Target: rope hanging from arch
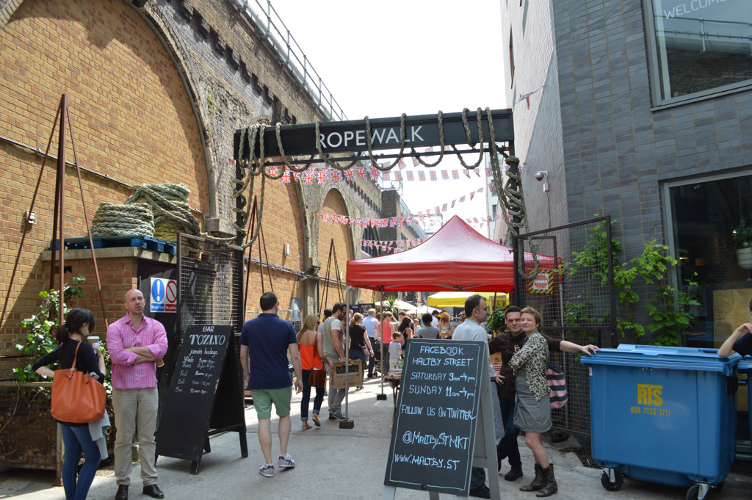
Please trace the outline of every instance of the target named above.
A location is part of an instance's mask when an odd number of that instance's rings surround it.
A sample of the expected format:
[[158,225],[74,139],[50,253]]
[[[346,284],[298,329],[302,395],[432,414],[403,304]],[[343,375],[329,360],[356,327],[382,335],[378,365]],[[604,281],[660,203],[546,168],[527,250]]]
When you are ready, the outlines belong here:
[[[467,115],[469,110],[464,108],[461,117],[467,145],[472,148],[487,143],[490,149],[491,166],[494,182],[494,188],[501,203],[502,212],[513,236],[518,236],[520,228],[529,229],[521,177],[517,169],[519,159],[510,156],[497,146],[491,108],[476,108],[478,142],[473,141]],[[262,135],[267,126],[258,122],[242,130],[237,161],[244,158],[247,147],[248,153],[247,172],[244,179],[235,181],[236,187],[233,198],[244,197],[244,192],[253,193],[255,178],[261,176],[260,198],[255,232],[241,248],[246,248],[256,241],[263,216],[265,185],[266,179],[280,179],[285,172],[284,168],[278,172],[270,173],[267,166]],[[370,117],[365,116],[367,160],[362,159],[362,152],[357,152],[354,160],[342,165],[325,153],[322,148],[320,128],[321,123],[318,119],[315,124],[316,138],[316,149],[319,161],[334,169],[342,171],[348,170],[361,161],[367,161],[379,171],[390,171],[404,158],[407,140],[405,122],[407,116],[403,113],[400,117],[399,153],[391,164],[381,166],[374,155]],[[446,149],[443,112],[439,110],[437,117],[440,145],[439,159],[432,163],[425,162],[412,147],[408,149],[421,165],[429,168],[436,167],[443,159]],[[275,125],[276,142],[284,167],[292,172],[304,172],[308,165],[295,166],[285,151],[282,141],[281,123]],[[524,258],[519,261],[519,274],[530,280],[538,273],[538,261],[536,249],[532,244],[530,250],[535,268],[529,274],[524,271]],[[483,160],[484,148],[480,148],[478,160],[471,164],[467,164],[454,143],[450,145],[463,167],[469,170],[477,168]],[[499,158],[500,153],[511,168],[507,169],[507,180],[504,184]],[[244,203],[245,209],[235,208],[236,213],[242,214],[242,220],[248,220],[251,208],[249,203]],[[488,119],[489,129],[488,141],[484,140],[482,121],[484,110]],[[232,241],[236,238],[213,238],[222,241]],[[241,233],[245,230],[235,223],[234,228]],[[315,154],[308,159],[315,161]]]

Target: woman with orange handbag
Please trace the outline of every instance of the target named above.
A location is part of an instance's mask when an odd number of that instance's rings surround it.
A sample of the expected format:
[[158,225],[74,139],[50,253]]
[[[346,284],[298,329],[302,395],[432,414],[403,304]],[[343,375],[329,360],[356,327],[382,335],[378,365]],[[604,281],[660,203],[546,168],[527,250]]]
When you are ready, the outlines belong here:
[[[91,311],[81,308],[76,308],[69,311],[64,324],[59,327],[55,335],[59,347],[33,364],[32,369],[44,377],[53,377],[55,372],[46,366],[58,361],[62,370],[72,368],[75,360],[75,369],[91,375],[100,382],[104,382],[105,364],[102,352],[85,341],[95,326],[95,320]],[[74,423],[59,421],[65,449],[62,476],[66,500],[85,500],[101,459],[99,448],[91,436],[88,423]],[[76,470],[83,451],[85,462],[76,478]]]

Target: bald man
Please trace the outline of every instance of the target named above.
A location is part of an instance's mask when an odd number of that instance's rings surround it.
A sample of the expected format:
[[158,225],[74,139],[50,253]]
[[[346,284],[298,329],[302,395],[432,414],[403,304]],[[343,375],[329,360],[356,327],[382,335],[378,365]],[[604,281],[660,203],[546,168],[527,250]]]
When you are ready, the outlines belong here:
[[167,350],[168,344],[164,326],[156,320],[143,316],[145,301],[142,293],[136,289],[131,289],[125,295],[125,307],[127,314],[109,327],[107,331],[107,348],[112,361],[111,381],[113,406],[117,431],[114,452],[116,481],[118,485],[116,500],[127,500],[132,464],[131,449],[135,425],[138,430],[139,454],[143,487],[143,494],[160,499],[165,497],[157,484],[155,434],[158,404],[156,361],[163,358]]

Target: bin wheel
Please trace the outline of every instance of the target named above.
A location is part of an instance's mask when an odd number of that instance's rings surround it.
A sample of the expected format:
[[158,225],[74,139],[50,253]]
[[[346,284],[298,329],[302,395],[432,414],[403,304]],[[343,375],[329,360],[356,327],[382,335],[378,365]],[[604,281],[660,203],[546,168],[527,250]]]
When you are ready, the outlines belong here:
[[609,491],[616,491],[620,489],[623,485],[623,474],[615,470],[614,471],[615,482],[610,482],[608,472],[603,472],[601,479],[601,483],[604,488]]
[[693,484],[687,491],[686,496],[686,500],[704,500],[707,496],[707,491],[701,499],[699,496],[700,488],[700,484]]

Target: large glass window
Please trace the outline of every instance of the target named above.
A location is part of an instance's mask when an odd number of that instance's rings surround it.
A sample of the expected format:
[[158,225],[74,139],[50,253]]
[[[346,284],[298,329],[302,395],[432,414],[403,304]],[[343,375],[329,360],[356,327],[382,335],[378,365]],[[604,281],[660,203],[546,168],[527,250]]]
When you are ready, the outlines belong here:
[[[752,298],[752,176],[748,171],[743,173],[723,174],[710,177],[669,182],[663,186],[664,199],[670,202],[665,204],[668,230],[666,235],[681,263],[681,283],[695,273],[702,304],[693,311],[697,319],[685,333],[683,341],[687,346],[718,348],[737,326],[750,321],[749,303]],[[746,388],[740,387],[737,393],[737,452],[748,454],[750,449],[749,403]]]
[[683,285],[692,277],[700,284],[701,305],[693,311],[697,320],[686,334],[685,343],[690,346],[719,347],[738,325],[749,321],[748,304],[752,296],[752,175],[736,175],[673,182],[666,186],[670,211],[670,229],[667,235],[674,249],[675,257],[681,261],[681,276],[678,281]]
[[752,7],[749,0],[646,0],[648,44],[651,49],[653,87],[656,104],[663,104],[752,84]]

